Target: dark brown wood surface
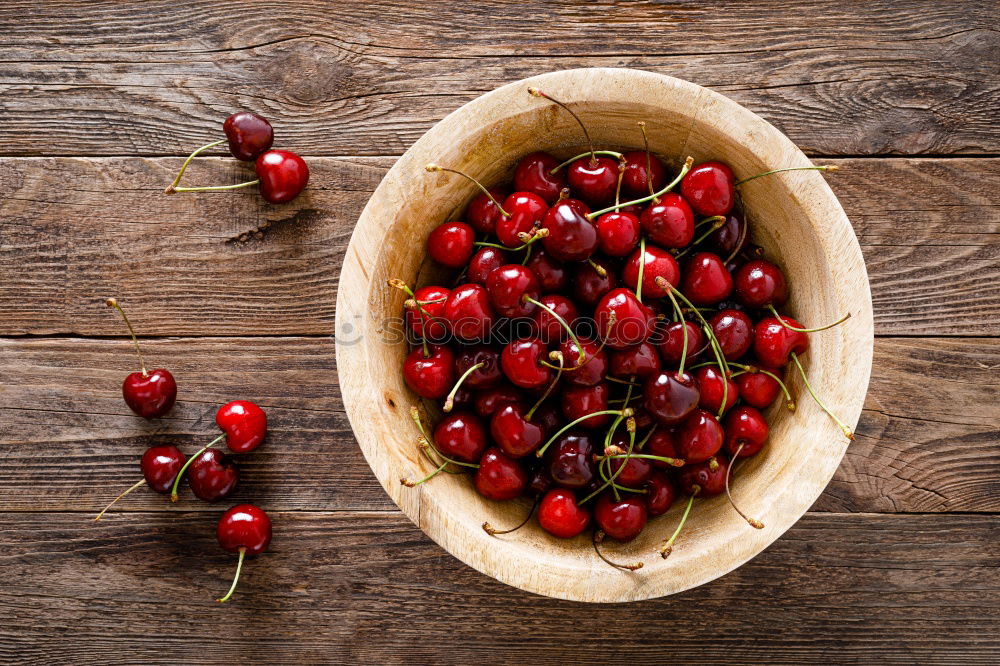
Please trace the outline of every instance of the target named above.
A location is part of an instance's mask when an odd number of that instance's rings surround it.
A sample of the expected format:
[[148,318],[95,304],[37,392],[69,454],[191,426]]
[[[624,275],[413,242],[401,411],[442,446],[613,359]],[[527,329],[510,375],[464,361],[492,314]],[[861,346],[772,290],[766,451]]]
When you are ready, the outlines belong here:
[[[1000,226],[1000,2],[784,2],[667,4],[655,2],[202,2],[0,3],[0,563],[0,663],[375,663],[778,662],[995,663],[1000,660]],[[513,590],[458,563],[405,519],[380,489],[353,439],[338,390],[333,338],[338,269],[357,215],[395,157],[446,113],[483,92],[526,75],[579,66],[630,66],[667,73],[715,88],[769,119],[818,161],[843,167],[829,179],[857,231],[871,277],[877,332],[873,378],[857,436],[831,485],[801,522],[762,555],[716,582],[674,597],[623,606],[590,606],[546,599]],[[235,562],[214,544],[218,508],[186,498],[174,505],[147,491],[137,492],[101,524],[89,519],[113,495],[139,478],[138,455],[153,442],[174,442],[192,451],[212,432],[215,407],[237,396],[260,401],[272,420],[270,441],[246,460],[236,500],[254,501],[275,513],[272,551],[250,562],[238,597],[226,607],[212,601],[226,586]],[[190,148],[218,137],[221,118],[244,107],[271,118],[282,145],[305,153],[313,173],[308,191],[289,205],[267,206],[251,192],[167,197],[160,193]],[[172,369],[180,386],[180,402],[170,417],[149,423],[132,416],[120,399],[120,381],[134,363],[120,323],[101,303],[112,294],[129,306],[152,363]],[[248,169],[215,157],[193,165],[190,182],[239,182]]]

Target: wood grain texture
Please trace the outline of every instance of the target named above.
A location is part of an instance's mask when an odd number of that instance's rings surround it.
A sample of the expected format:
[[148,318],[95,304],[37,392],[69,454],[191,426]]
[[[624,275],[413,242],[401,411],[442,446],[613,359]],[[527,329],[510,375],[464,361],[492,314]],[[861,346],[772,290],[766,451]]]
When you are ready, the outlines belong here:
[[253,109],[274,120],[282,146],[313,155],[399,154],[448,111],[504,83],[545,72],[587,66],[641,68],[689,79],[728,95],[771,120],[808,153],[830,155],[1000,153],[997,125],[1000,91],[993,67],[1000,57],[995,2],[880,1],[867,3],[762,1],[757,3],[553,2],[527,10],[518,2],[401,2],[327,3],[317,0],[241,3],[210,0],[180,7],[168,1],[126,6],[119,3],[7,2],[0,9],[0,34],[17,35],[0,46],[0,116],[5,135],[0,155],[149,155],[180,154],[217,136],[221,120],[235,109]]
[[[133,368],[130,344],[123,340],[24,339],[0,341],[0,485],[0,512],[61,511],[95,512],[139,478],[138,458],[153,443],[176,443],[190,454],[215,433],[214,412],[221,403],[240,396],[258,401],[268,412],[271,433],[267,442],[251,455],[240,457],[243,476],[233,501],[261,501],[278,510],[386,510],[393,506],[365,463],[346,418],[336,382],[333,342],[321,338],[272,338],[162,339],[144,341],[150,361],[172,370],[179,383],[179,403],[166,420],[147,422],[132,415],[121,400],[120,381]],[[812,509],[831,512],[1000,512],[1000,380],[1000,341],[993,339],[943,339],[879,338],[876,349],[869,396],[852,445],[831,484]],[[189,496],[173,507],[164,497],[143,490],[120,504],[118,511],[218,511]]]
[[[393,158],[312,158],[310,186],[299,199],[281,206],[266,205],[253,192],[165,196],[161,192],[181,163],[180,159],[84,158],[0,158],[0,283],[0,334],[122,335],[121,322],[100,303],[113,293],[129,308],[141,335],[331,335],[333,331],[337,278],[349,236],[364,205]],[[872,287],[878,335],[996,335],[1000,329],[1000,213],[995,194],[1000,186],[1000,159],[865,159],[825,160],[842,168],[828,179],[854,226],[865,255]],[[206,159],[189,168],[186,183],[236,183],[248,178],[247,170],[230,160]]]
[[[480,574],[452,559],[397,513],[279,513],[273,513],[275,536],[270,552],[246,562],[240,589],[224,610],[213,600],[227,587],[236,559],[215,545],[213,514],[132,514],[97,526],[76,514],[0,515],[5,584],[0,592],[0,660],[55,664],[233,662],[280,663],[705,663],[860,663],[991,664],[1000,659],[1000,516],[895,516],[810,514],[768,550],[742,568],[702,588],[669,598],[624,605],[582,605],[524,594]],[[609,570],[602,585],[616,585],[624,573]]]

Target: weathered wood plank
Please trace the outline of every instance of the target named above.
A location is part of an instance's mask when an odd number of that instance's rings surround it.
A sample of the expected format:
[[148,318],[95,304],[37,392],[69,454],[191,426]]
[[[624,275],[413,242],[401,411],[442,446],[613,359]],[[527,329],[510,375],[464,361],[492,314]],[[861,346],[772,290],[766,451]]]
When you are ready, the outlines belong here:
[[[119,384],[134,364],[129,342],[121,340],[34,339],[0,341],[0,485],[0,511],[95,511],[139,478],[138,457],[152,443],[177,443],[190,454],[215,435],[214,412],[220,404],[238,397],[257,401],[269,412],[270,439],[254,453],[241,457],[242,481],[233,501],[261,501],[278,510],[367,510],[393,507],[360,453],[342,409],[332,341],[320,338],[202,338],[146,340],[147,359],[174,372],[179,385],[179,404],[166,420],[147,422],[132,415],[121,400]],[[877,340],[872,385],[856,438],[835,478],[813,509],[818,511],[889,512],[1000,511],[1000,386],[995,373],[1000,364],[1000,341],[993,339],[881,339]],[[215,511],[189,496],[173,507],[162,497],[143,490],[121,504],[121,511]]]
[[[100,304],[107,295],[118,295],[129,308],[142,335],[305,335],[333,333],[337,275],[354,223],[392,158],[313,158],[310,188],[297,200],[281,206],[267,206],[253,192],[165,196],[161,191],[181,162],[176,158],[0,158],[0,273],[0,335],[47,334],[121,335],[121,323]],[[1000,159],[852,159],[830,161],[843,167],[830,181],[855,225],[865,253],[873,290],[878,335],[996,335],[1000,329],[1000,211],[994,195],[1000,183]],[[195,164],[187,174],[191,183],[235,183],[248,178],[245,168],[229,160],[209,159]]]
[[[228,662],[445,663],[795,663],[825,661],[844,663],[995,663],[1000,657],[1000,519],[996,516],[894,516],[810,514],[756,559],[719,580],[677,596],[625,605],[585,605],[526,595],[478,573],[449,556],[396,513],[273,513],[275,537],[269,552],[247,562],[240,588],[221,623],[216,598],[227,587],[236,559],[215,545],[215,515],[181,513],[170,515],[132,514],[98,526],[76,514],[0,515],[5,581],[0,597],[0,660],[64,664]],[[609,569],[605,585],[627,574]]]
[[303,0],[295,2],[236,4],[213,0],[182,8],[164,1],[127,7],[117,3],[7,2],[0,9],[0,33],[9,36],[0,47],[0,111],[4,132],[0,155],[180,154],[218,134],[220,121],[235,109],[255,109],[275,121],[281,144],[311,155],[398,154],[451,109],[499,85],[544,71],[587,66],[627,66],[668,73],[714,88],[771,120],[809,153],[830,155],[1000,153],[996,128],[1000,95],[993,66],[1000,57],[995,3],[939,3],[927,0],[859,4],[769,1],[727,4],[597,3],[555,2],[527,10],[519,3],[331,3]]

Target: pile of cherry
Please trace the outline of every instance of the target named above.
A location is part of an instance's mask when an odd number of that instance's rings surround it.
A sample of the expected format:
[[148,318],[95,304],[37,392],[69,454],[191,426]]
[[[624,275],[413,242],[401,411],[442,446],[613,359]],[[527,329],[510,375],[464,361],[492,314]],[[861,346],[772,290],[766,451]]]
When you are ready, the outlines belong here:
[[[180,484],[185,478],[194,495],[202,500],[213,503],[229,497],[236,489],[239,476],[236,464],[213,445],[224,439],[232,453],[243,454],[253,451],[264,441],[267,430],[266,414],[257,404],[237,399],[224,405],[216,412],[216,424],[224,432],[189,458],[175,445],[153,445],[143,455],[139,463],[144,478],[124,491],[96,516],[97,521],[118,501],[144,484],[160,494],[170,493],[171,501],[178,501]],[[129,374],[121,385],[125,402],[134,413],[146,419],[161,418],[172,409],[176,400],[177,386],[171,372],[161,368],[147,371],[135,332],[123,309],[115,299],[108,299],[107,305],[118,310],[126,323],[136,349],[141,370]],[[222,514],[217,526],[217,538],[223,549],[239,554],[236,574],[228,593],[217,601],[226,602],[235,591],[245,556],[258,554],[267,549],[272,536],[271,521],[263,510],[252,504],[239,504]]]
[[[728,165],[714,161],[693,166],[691,157],[671,179],[667,165],[648,151],[595,150],[585,126],[566,105],[533,88],[529,92],[561,106],[578,121],[591,149],[563,162],[541,151],[527,155],[517,163],[511,185],[487,188],[466,174],[431,164],[427,171],[455,173],[472,181],[483,191],[467,205],[463,221],[444,222],[430,233],[426,251],[437,264],[457,271],[450,282],[414,289],[397,278],[388,283],[406,293],[405,322],[414,347],[403,364],[404,380],[419,397],[438,402],[445,414],[429,432],[417,407],[410,410],[422,434],[418,445],[434,469],[420,481],[400,480],[406,487],[421,484],[442,472],[471,472],[476,491],[498,502],[530,494],[536,501],[522,525],[501,532],[484,522],[488,534],[509,533],[525,524],[537,508],[539,526],[554,536],[571,539],[596,522],[592,540],[599,556],[616,568],[635,570],[642,565],[611,562],[598,546],[607,536],[624,543],[637,537],[651,517],[665,513],[681,492],[689,497],[681,521],[658,550],[666,558],[697,498],[729,493],[729,480],[736,462],[758,454],[768,440],[768,424],[761,412],[783,394],[789,410],[796,406],[782,378],[788,365],[800,374],[804,387],[850,438],[852,431],[824,406],[809,384],[799,359],[809,348],[808,334],[837,324],[811,329],[777,310],[787,301],[788,285],[782,270],[754,246],[739,194],[741,183],[785,168],[737,181]],[[756,529],[764,526],[732,504]]]

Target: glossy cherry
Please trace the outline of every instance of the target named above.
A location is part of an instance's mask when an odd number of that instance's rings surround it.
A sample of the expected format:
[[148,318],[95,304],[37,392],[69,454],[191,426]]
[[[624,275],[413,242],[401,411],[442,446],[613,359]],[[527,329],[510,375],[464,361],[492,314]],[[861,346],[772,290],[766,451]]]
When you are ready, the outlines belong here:
[[526,490],[529,480],[527,474],[518,462],[505,454],[499,448],[491,447],[485,451],[479,462],[479,466],[474,476],[474,484],[477,491],[486,498],[497,501],[505,501],[519,496]]
[[707,460],[716,454],[722,447],[724,440],[723,428],[715,417],[704,409],[695,409],[677,429],[674,444],[679,455],[687,463],[697,463]]
[[531,233],[544,219],[549,208],[548,204],[539,196],[530,192],[517,191],[508,196],[503,205],[509,216],[498,219],[495,231],[498,239],[507,247],[520,247],[524,242],[519,234]]
[[525,265],[532,270],[538,279],[542,294],[565,291],[569,285],[569,271],[563,263],[554,259],[541,247],[536,245],[528,261]]
[[538,507],[538,517],[539,523],[543,529],[554,536],[561,538],[571,538],[580,534],[589,526],[591,518],[590,513],[587,508],[580,506],[574,493],[568,490],[559,488],[553,488],[544,495]]
[[679,364],[684,348],[684,342],[685,336],[683,327],[687,327],[687,347],[686,362],[691,363],[699,354],[705,345],[704,336],[701,328],[692,322],[687,321],[682,324],[681,322],[673,322],[663,327],[659,342],[657,346],[664,363],[671,365]]
[[475,345],[468,347],[461,348],[455,356],[455,375],[459,377],[466,375],[462,386],[474,390],[481,390],[491,388],[501,383],[503,379],[503,375],[500,365],[500,354],[494,349],[486,345]]
[[[650,460],[636,457],[610,459],[611,472],[616,475],[613,481],[618,485],[639,489],[648,481],[653,471],[653,467]],[[627,452],[629,445],[629,438],[622,433],[612,438],[611,444]]]
[[472,199],[466,209],[464,218],[478,233],[495,234],[497,223],[504,214],[498,206],[496,202],[503,202],[509,194],[502,188],[488,188],[489,195],[482,192]]
[[552,172],[560,163],[555,157],[543,152],[536,152],[525,156],[517,163],[513,178],[514,189],[534,193],[546,201],[549,205],[553,204],[558,200],[561,190],[566,187],[566,174],[562,171]]
[[548,350],[545,344],[535,338],[514,340],[506,345],[501,354],[501,366],[507,379],[516,386],[526,389],[539,389],[545,387],[551,382],[554,371],[541,363],[548,360]]
[[228,497],[235,490],[239,476],[238,469],[234,461],[220,450],[213,448],[207,448],[192,459],[187,470],[186,478],[193,493],[200,499],[213,503]]
[[444,341],[449,334],[448,323],[444,316],[445,303],[450,294],[450,290],[439,286],[427,286],[415,290],[413,299],[408,299],[404,304],[405,322],[417,337],[439,342]]
[[259,179],[259,188],[261,196],[268,202],[274,204],[284,203],[293,200],[306,186],[309,179],[309,170],[304,160],[298,155],[290,151],[282,150],[269,150],[258,157],[255,162],[255,170]]
[[435,427],[433,433],[434,442],[438,449],[446,456],[462,462],[473,464],[479,461],[488,445],[486,428],[478,416],[470,412],[455,412],[445,416]]
[[598,247],[598,238],[596,226],[587,216],[589,209],[580,201],[569,199],[563,199],[554,204],[547,212],[542,224],[548,231],[548,236],[541,239],[546,251],[554,258],[561,261],[583,261],[591,257]]
[[594,259],[592,264],[588,262],[578,264],[574,271],[572,280],[573,296],[575,300],[584,305],[593,306],[606,294],[617,286],[616,272],[608,261],[601,259]]
[[[606,383],[600,383],[592,386],[569,385],[563,390],[560,403],[563,414],[567,422],[572,422],[597,412],[609,410],[610,389]],[[602,428],[609,424],[612,418],[611,414],[603,414],[583,419],[578,425],[585,428],[594,429]]]
[[514,318],[530,316],[538,307],[532,300],[537,300],[540,295],[540,287],[538,279],[530,269],[520,264],[507,264],[495,270],[489,275],[485,286],[490,298],[490,302],[497,313],[504,317]]
[[768,438],[769,429],[766,421],[763,416],[756,408],[749,406],[741,406],[730,412],[725,421],[725,447],[731,456],[736,457],[739,449],[738,457],[743,458],[755,455],[762,449]]
[[[537,307],[531,315],[534,326],[534,333],[542,341],[548,343],[556,342],[564,338],[568,338],[567,330],[563,325],[552,313],[556,314],[567,324],[572,327],[579,316],[578,308],[569,298],[556,294],[547,294],[542,296],[537,300],[546,307]],[[567,365],[575,365],[575,360],[568,360]]]
[[618,181],[619,169],[619,162],[611,157],[601,156],[586,156],[576,160],[569,167],[567,173],[567,180],[570,187],[577,192],[582,200],[593,206],[600,205],[611,201],[614,197]]
[[248,112],[239,112],[231,115],[224,121],[223,129],[227,139],[230,152],[237,160],[246,161],[253,161],[272,147],[274,136],[273,128],[267,120],[256,114]]
[[680,289],[683,294],[696,306],[709,306],[714,305],[729,297],[733,290],[734,286],[733,278],[718,255],[706,252],[697,252],[686,263]]
[[217,538],[220,545],[226,551],[240,553],[236,573],[228,593],[217,601],[224,602],[231,598],[237,586],[243,562],[246,555],[256,555],[265,551],[269,546],[272,536],[272,526],[269,516],[261,509],[251,504],[241,504],[233,507],[224,513],[217,526]]
[[489,419],[503,405],[522,401],[524,397],[521,391],[503,380],[498,386],[476,392],[473,399],[473,406],[476,413],[483,419]]
[[639,220],[634,214],[624,212],[609,212],[599,217],[596,224],[599,246],[600,250],[610,256],[624,256],[633,251],[639,242],[641,230]]
[[652,242],[664,248],[684,248],[692,242],[695,230],[694,215],[690,207],[683,197],[675,193],[667,193],[644,210],[640,217],[640,223],[643,230]]
[[509,259],[506,253],[496,248],[487,246],[481,248],[473,254],[468,263],[467,274],[467,279],[471,282],[485,286],[488,276],[496,269],[509,263]]
[[614,349],[622,349],[646,340],[652,333],[655,325],[655,318],[651,311],[637,299],[634,293],[628,289],[618,288],[606,293],[598,303],[595,309],[595,321],[599,335],[605,338],[608,346]]
[[735,277],[736,297],[743,305],[753,308],[762,308],[769,305],[780,307],[787,301],[788,293],[787,282],[781,270],[774,264],[761,259],[754,259],[740,267]]
[[[771,405],[781,392],[781,387],[778,381],[763,372],[747,372],[735,377],[741,399],[748,404],[759,409],[764,409]],[[782,377],[782,369],[758,365],[756,369],[765,370],[779,377]]]
[[[564,380],[569,384],[580,386],[592,386],[604,380],[608,374],[609,366],[608,354],[597,341],[587,337],[578,336],[579,348],[573,340],[568,338],[562,341],[559,349],[563,356],[565,365],[572,370],[563,374]],[[578,365],[580,357],[580,346],[583,350],[584,358],[583,366]]]
[[694,166],[682,179],[680,187],[681,193],[696,213],[707,217],[721,215],[727,215],[733,208],[735,201],[735,182],[732,170],[726,165],[720,162],[707,162]]
[[690,495],[696,492],[698,497],[706,497],[718,495],[725,491],[725,482],[728,466],[726,461],[721,455],[705,461],[683,467],[677,475],[677,482],[683,492]]
[[527,419],[529,408],[522,403],[509,403],[502,406],[493,414],[490,425],[490,432],[494,441],[504,453],[513,458],[521,458],[537,450],[545,441],[546,429],[542,423],[537,420],[532,421]]
[[614,350],[609,353],[610,369],[610,375],[623,379],[633,377],[642,380],[661,371],[661,360],[656,348],[652,343],[645,341],[632,347],[621,350]]
[[215,418],[217,426],[226,434],[226,442],[229,449],[236,453],[246,453],[255,449],[264,441],[267,431],[267,419],[264,410],[253,402],[242,400],[238,400],[227,403],[218,409]]
[[471,226],[463,222],[457,221],[441,223],[430,234],[427,241],[427,251],[430,257],[439,264],[451,268],[457,268],[464,267],[469,261],[474,251],[475,233]]
[[646,380],[643,390],[643,405],[658,422],[664,425],[673,425],[682,422],[697,406],[700,396],[697,384],[693,377],[686,372],[681,374],[674,371],[666,371],[651,376]]
[[[622,179],[622,189],[624,193],[632,197],[642,197],[659,190],[667,183],[667,173],[663,162],[655,156],[645,151],[630,151],[623,153],[625,169]],[[648,174],[652,174],[652,182],[651,187],[649,180]]]
[[106,305],[118,310],[125,322],[133,342],[141,370],[128,374],[122,384],[123,399],[132,411],[143,418],[150,419],[162,416],[169,412],[176,401],[177,385],[171,373],[163,368],[158,368],[151,371],[146,370],[140,347],[133,328],[124,310],[114,298],[106,299]]
[[596,465],[593,459],[593,441],[590,435],[583,430],[571,429],[550,445],[546,453],[546,463],[553,481],[558,485],[566,488],[577,489],[584,488],[593,481],[597,474]]
[[743,217],[735,212],[726,215],[725,222],[708,236],[707,241],[720,255],[726,257],[735,256],[747,246],[750,240],[748,226]]
[[171,445],[151,446],[143,455],[139,464],[144,478],[124,491],[102,510],[94,520],[99,520],[114,504],[127,495],[144,484],[147,485],[157,493],[165,494],[169,492],[177,475],[186,461],[186,457],[178,447]]
[[[642,452],[655,456],[677,460],[682,460],[674,444],[675,434],[673,430],[660,426],[648,438]],[[665,469],[670,469],[675,466],[661,460],[650,460],[651,463],[654,468]]]
[[[754,354],[763,364],[776,368],[782,368],[789,363],[791,354],[803,355],[808,349],[809,341],[805,333],[791,330],[785,327],[775,317],[766,317],[757,322],[753,335]],[[798,328],[804,328],[801,323],[787,316],[782,316],[782,320],[791,326]]]
[[445,397],[451,389],[455,381],[454,368],[454,355],[449,347],[440,345],[428,345],[429,356],[425,357],[423,348],[418,347],[411,351],[404,362],[403,369],[404,379],[409,387],[421,397],[429,399],[437,399]]
[[732,309],[719,311],[708,320],[723,354],[727,360],[736,360],[747,352],[754,341],[754,330],[752,321],[745,313]]
[[640,534],[646,525],[648,513],[645,503],[642,499],[634,496],[626,497],[616,500],[608,492],[598,498],[594,507],[594,517],[598,527],[611,537],[622,542],[630,541]]
[[670,253],[656,246],[647,244],[644,252],[638,248],[629,256],[622,270],[622,278],[625,284],[633,290],[637,288],[641,257],[643,274],[642,279],[642,294],[644,299],[653,299],[666,297],[666,292],[656,282],[657,278],[662,278],[672,285],[677,286],[681,279],[678,263]]
[[724,385],[722,375],[718,368],[713,366],[705,366],[694,371],[694,376],[699,388],[699,407],[716,414],[718,413],[723,403],[723,399],[725,395],[725,405],[724,413],[733,407],[739,397],[739,390],[735,381],[731,378],[727,379],[728,385]]
[[461,340],[470,341],[482,340],[487,337],[495,321],[495,314],[487,291],[482,285],[474,284],[462,284],[451,291],[445,303],[443,313],[452,333]]
[[646,493],[644,497],[649,517],[654,517],[666,513],[677,497],[677,491],[667,475],[660,471],[654,469],[645,485]]

